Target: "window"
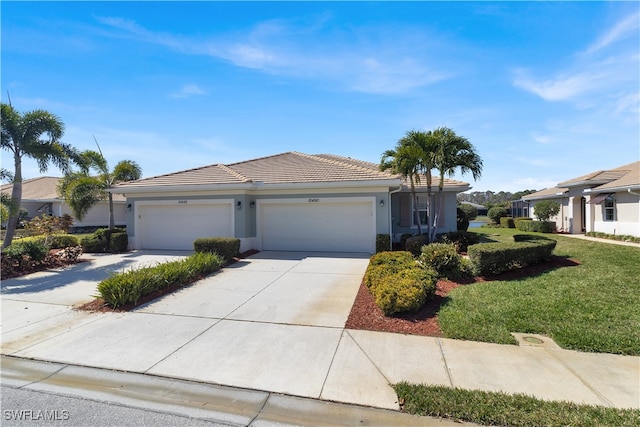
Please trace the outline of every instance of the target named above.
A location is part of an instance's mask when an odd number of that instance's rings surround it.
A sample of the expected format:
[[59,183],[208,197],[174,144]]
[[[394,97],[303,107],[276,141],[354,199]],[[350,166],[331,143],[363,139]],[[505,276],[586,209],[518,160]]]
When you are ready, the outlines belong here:
[[610,196],[606,197],[603,204],[604,208],[604,221],[614,221],[615,219],[615,201],[612,195],[608,195]]
[[[428,221],[427,206],[427,197],[424,197],[418,196],[418,212],[420,220],[421,225],[427,225]],[[433,209],[433,206],[430,207]],[[415,219],[414,222],[415,224]]]

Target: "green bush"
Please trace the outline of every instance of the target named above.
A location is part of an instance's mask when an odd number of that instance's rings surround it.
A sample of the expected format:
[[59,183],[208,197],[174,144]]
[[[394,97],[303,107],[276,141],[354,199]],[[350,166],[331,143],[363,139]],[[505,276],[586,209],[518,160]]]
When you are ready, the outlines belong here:
[[534,215],[541,221],[549,221],[550,218],[555,217],[559,213],[560,209],[560,205],[558,202],[551,200],[544,200],[537,202],[534,206]]
[[109,252],[113,253],[117,253],[126,252],[128,249],[128,237],[127,233],[115,233],[111,234],[110,238],[109,247]]
[[508,212],[506,208],[499,206],[495,206],[488,210],[487,216],[489,217],[494,224],[500,224],[500,218],[508,216]]
[[468,220],[473,220],[477,218],[478,214],[478,209],[474,206],[470,204],[466,203],[462,203],[458,205],[458,208],[462,210],[466,215]]
[[117,308],[129,304],[136,305],[140,298],[155,291],[175,286],[183,286],[220,269],[224,261],[218,254],[210,253],[196,253],[184,259],[161,264],[151,267],[147,267],[115,274],[104,280],[98,284],[98,293],[110,307]]
[[469,219],[465,211],[458,207],[456,213],[457,211],[457,230],[460,231],[467,231],[469,226]]
[[77,237],[72,235],[66,234],[56,234],[49,236],[50,242],[50,247],[53,249],[61,249],[69,247],[74,247],[78,246],[79,242]]
[[517,229],[521,231],[537,232],[544,233],[553,233],[556,228],[555,222],[549,221],[523,221],[525,220],[517,222]]
[[414,236],[407,238],[405,244],[404,249],[412,253],[415,257],[419,256],[421,252],[422,246],[428,244],[428,236],[423,234],[424,235],[420,235]]
[[34,261],[43,261],[48,254],[49,248],[43,242],[32,239],[21,239],[13,243],[3,250],[1,253],[7,257],[15,259],[22,258],[23,256],[27,256]]
[[438,241],[442,243],[454,243],[458,252],[467,252],[468,246],[479,243],[480,242],[480,238],[478,234],[472,232],[462,231],[456,231],[438,235]]
[[557,243],[555,240],[545,238],[541,236],[534,236],[530,237],[518,237],[519,240],[512,243],[490,243],[473,245],[469,247],[468,253],[474,273],[480,275],[496,275],[506,271],[524,267],[542,262],[548,260],[552,253]]
[[227,262],[229,261],[239,253],[241,243],[239,238],[216,237],[210,237],[206,238],[198,238],[193,243],[195,252],[205,252],[218,253]]
[[389,235],[387,234],[377,234],[376,237],[376,253],[387,251],[389,251],[391,247],[391,239]]
[[591,231],[584,234],[590,237],[595,237],[607,239],[611,239],[625,241],[627,242],[640,243],[640,237],[629,235],[617,235]]
[[398,252],[381,252],[371,257],[369,266],[365,275],[365,284],[369,289],[376,303],[387,316],[396,313],[416,310],[422,306],[426,300],[433,297],[436,287],[436,274],[431,268],[422,268],[416,261],[411,253],[406,251]]
[[529,217],[516,217],[512,220],[514,220],[514,228],[518,228],[518,223],[521,221],[532,221],[533,219]]
[[503,228],[515,228],[515,223],[513,218],[509,217],[501,217],[500,220],[500,226]]
[[418,260],[423,267],[429,267],[434,269],[439,278],[443,278],[453,280],[468,276],[468,272],[463,271],[462,257],[458,254],[454,243],[432,243],[422,247],[421,255]]
[[88,253],[104,253],[108,252],[109,248],[109,242],[104,239],[98,239],[94,237],[85,237],[81,239],[80,243],[82,247],[83,252]]

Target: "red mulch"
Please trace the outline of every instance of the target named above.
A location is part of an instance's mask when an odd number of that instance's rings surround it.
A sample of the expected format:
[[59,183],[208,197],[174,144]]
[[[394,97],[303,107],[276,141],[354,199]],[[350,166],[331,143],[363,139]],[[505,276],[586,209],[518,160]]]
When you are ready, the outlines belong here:
[[489,277],[477,277],[464,283],[460,283],[444,280],[438,281],[435,297],[424,306],[416,312],[399,314],[387,317],[375,303],[372,295],[363,282],[360,287],[345,326],[346,328],[428,336],[443,336],[438,321],[438,313],[442,305],[446,302],[448,293],[459,286],[469,286],[474,283],[501,280],[514,280],[520,278],[534,276],[557,268],[578,265],[577,261],[557,256],[553,257],[547,262]]
[[90,261],[87,259],[80,258],[74,261],[65,260],[54,256],[60,249],[49,250],[49,255],[43,262],[24,264],[19,267],[16,267],[9,271],[3,269],[0,273],[0,279],[4,280],[18,277],[37,272],[66,267],[77,263]]

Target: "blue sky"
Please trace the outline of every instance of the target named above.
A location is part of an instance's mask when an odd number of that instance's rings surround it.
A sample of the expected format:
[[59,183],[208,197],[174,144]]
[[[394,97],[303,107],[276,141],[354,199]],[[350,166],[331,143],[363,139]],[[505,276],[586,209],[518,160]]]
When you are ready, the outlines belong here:
[[[640,159],[640,5],[634,2],[185,2],[1,2],[1,98],[22,112],[42,108],[59,116],[67,126],[63,140],[81,149],[95,149],[94,135],[111,165],[125,159],[138,161],[146,177],[217,163],[229,163],[290,151],[337,154],[379,163],[380,155],[411,129],[429,130],[446,125],[473,143],[484,162],[483,177],[475,183],[470,176],[455,177],[472,183],[473,191],[513,191],[545,188],[592,171],[619,166]],[[40,175],[34,162],[26,161],[23,172],[26,179]],[[12,170],[12,159],[3,150],[2,166]],[[61,175],[53,167],[46,175]]]

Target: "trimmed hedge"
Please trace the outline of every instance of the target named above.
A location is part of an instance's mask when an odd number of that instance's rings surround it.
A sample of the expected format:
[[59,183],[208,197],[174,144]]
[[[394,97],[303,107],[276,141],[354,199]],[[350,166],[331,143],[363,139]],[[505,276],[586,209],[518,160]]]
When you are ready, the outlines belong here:
[[113,253],[126,252],[128,249],[128,236],[123,228],[114,228],[113,230],[106,228],[102,228],[97,230],[90,236],[81,239],[80,243],[84,252],[87,253]]
[[451,232],[438,235],[438,241],[442,243],[454,243],[458,252],[467,252],[467,250],[470,245],[477,244],[480,242],[480,238],[478,234],[472,232],[464,231],[458,231],[454,232]]
[[469,246],[468,253],[475,274],[482,275],[496,275],[506,271],[524,267],[542,262],[548,260],[552,253],[556,245],[557,241],[540,236],[524,235],[515,235],[513,243],[488,243]]
[[422,247],[423,246],[429,243],[427,235],[423,234],[423,235],[412,236],[407,238],[405,244],[404,249],[409,252],[416,257],[420,255]]
[[436,286],[436,274],[431,268],[422,268],[416,261],[410,252],[401,251],[399,252],[381,252],[371,257],[369,266],[365,275],[365,284],[370,291],[378,307],[388,316],[396,313],[417,310],[429,299],[435,294]]
[[32,261],[40,261],[44,260],[50,249],[43,243],[45,242],[38,239],[20,239],[5,248],[2,252],[3,255],[9,258],[20,259],[24,256],[28,256]]
[[155,291],[175,286],[183,286],[220,269],[224,262],[220,255],[212,253],[196,253],[182,260],[169,262],[150,267],[142,268],[112,275],[98,284],[99,296],[103,298],[108,305],[114,309],[129,304],[137,305],[140,298]]
[[455,280],[470,276],[470,272],[461,255],[458,254],[455,243],[432,243],[422,247],[422,251],[418,260],[421,265],[426,268],[432,268],[437,274],[438,278],[442,278],[451,280]]
[[195,253],[201,253],[206,252],[219,254],[224,259],[225,263],[229,261],[239,253],[241,243],[239,238],[217,237],[210,237],[206,238],[198,238],[193,243]]
[[535,232],[546,233],[553,233],[556,228],[555,222],[551,221],[537,221],[529,220],[531,221],[522,220],[517,222],[517,229],[521,231]]
[[513,218],[509,217],[501,217],[500,220],[500,226],[503,228],[515,228],[515,223]]
[[376,253],[387,251],[389,251],[391,247],[391,239],[389,235],[387,234],[377,234],[376,237]]

